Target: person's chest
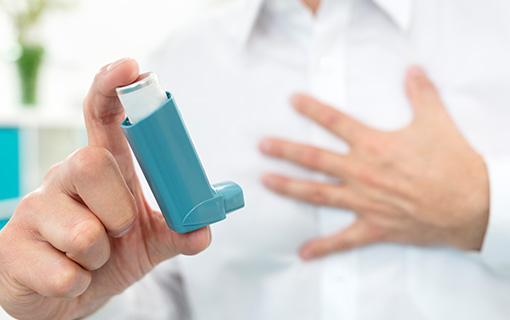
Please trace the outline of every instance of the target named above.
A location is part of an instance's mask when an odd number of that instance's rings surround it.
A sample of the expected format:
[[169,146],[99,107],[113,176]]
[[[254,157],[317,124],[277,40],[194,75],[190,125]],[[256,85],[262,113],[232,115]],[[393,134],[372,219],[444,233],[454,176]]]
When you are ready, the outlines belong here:
[[[476,11],[466,10],[470,15],[456,12],[456,6],[435,2],[417,1],[414,21],[407,30],[403,30],[369,1],[360,1],[357,6],[352,6],[350,15],[333,15],[324,21],[304,21],[294,36],[292,30],[266,19],[256,27],[243,51],[234,54],[228,46],[197,46],[197,52],[174,63],[170,61],[166,67],[168,74],[163,74],[181,109],[211,182],[229,179],[239,181],[246,189],[247,208],[263,212],[278,207],[297,203],[274,195],[261,186],[260,177],[267,172],[276,172],[298,178],[324,180],[329,178],[293,165],[261,156],[257,146],[262,138],[272,136],[321,147],[340,152],[348,152],[347,144],[297,113],[291,107],[289,99],[294,92],[307,93],[349,114],[366,124],[382,130],[398,130],[409,124],[413,116],[412,107],[407,98],[404,82],[406,70],[412,64],[421,64],[436,84],[453,119],[474,147],[487,157],[510,152],[510,127],[506,124],[510,117],[510,65],[506,61],[510,51],[510,42],[505,43],[500,40],[510,35],[510,22],[503,28],[495,28],[502,21],[485,19],[481,22]],[[312,233],[329,234],[346,226],[353,220],[351,214],[339,214],[326,209],[300,205],[298,211],[308,215],[310,211],[322,213],[306,219],[316,221],[306,226]],[[284,213],[271,217],[270,221],[283,225],[290,217]],[[320,222],[322,216],[327,216],[324,223]],[[311,32],[302,32],[308,26]],[[466,32],[466,28],[471,28],[473,32]]]
[[210,150],[215,157],[218,153],[225,154],[225,167],[231,169],[227,162],[230,156],[263,161],[255,148],[260,138],[273,135],[323,146],[342,152],[348,150],[341,141],[293,111],[288,99],[296,92],[307,93],[355,117],[366,124],[382,130],[397,130],[406,126],[413,119],[412,108],[407,98],[404,83],[406,69],[414,63],[423,66],[440,91],[446,106],[459,127],[471,142],[482,151],[492,153],[500,149],[491,143],[495,134],[504,134],[508,127],[505,119],[510,119],[510,108],[507,101],[510,97],[510,65],[507,61],[510,48],[510,23],[497,19],[483,19],[474,11],[458,12],[451,3],[416,1],[415,18],[409,30],[400,30],[387,16],[373,8],[357,8],[345,22],[334,25],[335,31],[321,33],[322,28],[311,26],[311,32],[291,37],[276,26],[263,25],[254,30],[247,46],[241,54],[232,54],[228,47],[200,48],[190,58],[190,63],[168,64],[170,88],[176,96],[200,152],[207,158]]
[[[369,319],[380,311],[388,318],[391,314],[387,307],[393,298],[399,300],[398,310],[406,309],[407,301],[404,296],[415,296],[404,287],[418,266],[409,259],[406,247],[383,245],[332,257],[310,264],[301,262],[297,254],[299,247],[309,239],[339,231],[353,221],[353,214],[337,209],[319,208],[277,196],[262,188],[259,177],[266,172],[275,172],[299,178],[323,180],[328,178],[289,164],[265,158],[258,152],[257,145],[262,137],[273,136],[344,152],[349,151],[343,142],[292,110],[288,99],[294,91],[308,93],[374,127],[386,130],[399,130],[412,120],[412,109],[407,99],[404,84],[405,68],[414,63],[422,65],[436,84],[452,117],[471,143],[484,155],[510,154],[510,65],[506,61],[510,53],[510,42],[501,41],[509,38],[510,25],[496,19],[480,18],[473,1],[464,4],[472,9],[460,13],[463,4],[437,1],[417,1],[415,19],[410,29],[403,31],[368,1],[362,1],[367,7],[360,7],[347,19],[334,24],[331,30],[289,35],[277,26],[264,23],[255,29],[243,53],[233,54],[230,47],[219,42],[212,46],[197,42],[192,53],[173,52],[161,75],[176,98],[211,183],[230,179],[239,183],[245,190],[246,208],[229,216],[227,220],[213,226],[214,240],[212,246],[200,256],[182,259],[183,272],[193,292],[192,305],[205,305],[212,294],[238,305],[229,311],[239,314],[256,299],[258,308],[252,318],[265,318],[280,307],[267,301],[296,302],[295,315],[316,315],[320,313],[341,314],[347,319],[357,312]],[[461,256],[441,254],[430,258],[430,264],[456,263],[460,265],[474,263]],[[371,309],[357,310],[360,302],[370,303]],[[221,283],[225,290],[216,292],[216,283]],[[486,278],[485,272],[475,273],[475,277]],[[203,308],[202,312],[213,312],[211,308]],[[323,295],[327,292],[332,296],[330,300]],[[330,301],[336,307],[327,309]],[[204,30],[205,36],[214,36]]]

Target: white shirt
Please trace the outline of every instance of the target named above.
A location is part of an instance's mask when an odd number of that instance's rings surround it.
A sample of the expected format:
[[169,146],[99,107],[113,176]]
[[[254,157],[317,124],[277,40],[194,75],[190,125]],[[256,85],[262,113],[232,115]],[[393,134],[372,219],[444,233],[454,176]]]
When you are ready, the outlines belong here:
[[[298,0],[240,1],[166,42],[154,56],[152,69],[159,73],[165,88],[173,92],[211,182],[237,181],[245,191],[246,208],[229,215],[226,220],[213,225],[213,242],[209,249],[195,257],[180,257],[168,261],[113,301],[103,312],[110,319],[195,319],[199,320],[252,319],[340,319],[345,320],[398,319],[509,319],[510,313],[510,250],[510,1],[501,0],[324,0],[315,18]],[[276,136],[344,152],[348,150],[344,143],[310,121],[296,114],[287,100],[293,92],[306,92],[376,128],[391,130],[401,128],[410,122],[413,114],[403,86],[406,68],[414,62],[423,66],[437,86],[453,119],[469,141],[487,159],[491,182],[491,209],[489,226],[482,254],[474,254],[447,248],[423,248],[393,244],[382,244],[333,255],[317,261],[305,262],[298,257],[298,249],[308,240],[338,232],[354,221],[354,215],[348,211],[313,206],[276,195],[265,189],[259,181],[264,172],[276,172],[299,178],[323,180],[328,178],[284,162],[266,158],[257,151],[257,145],[262,137]]]

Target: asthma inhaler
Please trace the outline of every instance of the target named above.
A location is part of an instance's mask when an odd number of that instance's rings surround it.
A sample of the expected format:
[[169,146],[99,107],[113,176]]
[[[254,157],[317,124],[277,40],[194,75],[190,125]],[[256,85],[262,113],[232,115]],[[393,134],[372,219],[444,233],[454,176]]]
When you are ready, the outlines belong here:
[[169,227],[179,233],[186,233],[206,226],[226,218],[226,214],[244,207],[244,199],[242,189],[236,184],[232,182],[226,182],[210,185],[185,126],[172,95],[163,90],[155,73],[147,73],[140,76],[139,81],[126,87],[117,88],[117,93],[128,117],[121,125],[123,131],[137,159]]

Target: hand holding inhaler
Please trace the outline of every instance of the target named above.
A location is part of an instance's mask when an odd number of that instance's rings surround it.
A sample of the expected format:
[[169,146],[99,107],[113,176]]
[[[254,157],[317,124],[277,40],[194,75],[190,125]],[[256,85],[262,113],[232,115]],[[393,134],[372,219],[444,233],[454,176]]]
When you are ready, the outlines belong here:
[[114,89],[139,81],[139,66],[133,59],[124,59],[100,69],[84,102],[84,114],[89,144],[49,170],[40,188],[30,194],[21,201],[9,223],[0,232],[0,305],[11,315],[20,319],[76,319],[91,314],[111,298],[139,280],[159,263],[179,254],[195,254],[205,249],[211,241],[210,228],[206,227],[184,234],[177,233],[169,229],[162,214],[151,209],[145,199],[133,163],[132,155],[120,126],[126,115]]

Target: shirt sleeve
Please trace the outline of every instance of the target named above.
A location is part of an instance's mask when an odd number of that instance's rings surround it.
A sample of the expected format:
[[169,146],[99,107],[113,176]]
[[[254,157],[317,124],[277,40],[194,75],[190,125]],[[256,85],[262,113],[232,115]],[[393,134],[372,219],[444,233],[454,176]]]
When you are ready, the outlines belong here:
[[486,159],[489,174],[490,184],[490,212],[488,225],[481,253],[482,260],[492,269],[496,272],[503,275],[510,276],[510,156],[496,159]]
[[183,283],[178,271],[178,258],[174,258],[159,265],[142,279],[127,289],[121,294],[112,298],[109,302],[94,314],[86,318],[88,320],[121,320],[130,319],[161,320],[176,319],[183,320],[190,319],[190,314],[187,299],[184,290]]

